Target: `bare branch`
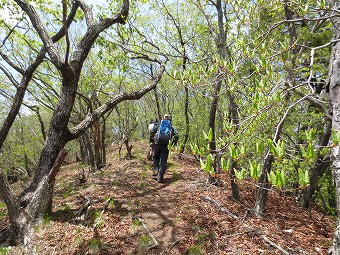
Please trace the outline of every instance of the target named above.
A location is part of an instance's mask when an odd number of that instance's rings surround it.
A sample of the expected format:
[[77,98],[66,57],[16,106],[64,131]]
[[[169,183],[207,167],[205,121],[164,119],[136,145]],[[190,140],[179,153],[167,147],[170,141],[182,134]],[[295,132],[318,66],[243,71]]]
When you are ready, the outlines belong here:
[[22,74],[24,73],[24,70],[12,62],[2,51],[0,51],[0,55],[7,64],[17,71]]
[[7,28],[9,28],[10,31],[9,32],[5,37],[3,41],[2,42],[1,46],[0,47],[2,47],[5,43],[6,41],[14,31],[17,26],[18,26],[21,21],[17,21],[19,22],[15,25],[14,26],[13,28],[10,28],[5,24]]
[[[46,48],[42,48],[33,63],[28,67],[26,71],[24,71],[24,75],[21,81],[19,86],[17,87],[17,91],[13,99],[13,103],[7,116],[4,120],[2,126],[0,130],[0,148],[1,148],[15,119],[19,111],[28,85],[32,78],[33,74],[37,68],[43,61],[46,53]],[[73,7],[67,20],[67,25],[69,26],[73,20],[78,6],[76,3]],[[64,29],[62,28],[52,38],[53,42],[56,42],[62,38],[64,34]]]
[[29,17],[31,21],[33,26],[39,35],[40,38],[43,42],[47,51],[51,58],[51,60],[56,66],[60,68],[63,64],[63,62],[60,54],[58,50],[55,46],[52,39],[49,35],[46,29],[43,25],[36,12],[33,6],[28,3],[27,1],[23,0],[14,0]]
[[94,21],[92,12],[88,5],[82,0],[78,0],[77,2],[79,3],[80,7],[84,13],[87,26],[89,27],[94,25]]
[[68,31],[67,22],[67,4],[66,0],[64,0],[62,1],[63,9],[63,21],[65,33],[66,46],[65,63],[66,64],[68,64],[69,53],[70,49],[70,43]]
[[[120,11],[115,15],[111,18],[106,18],[102,20],[98,23],[94,25],[89,26],[86,33],[79,43],[71,61],[71,65],[77,74],[79,73],[85,60],[87,57],[95,41],[98,37],[100,33],[114,24],[118,23],[122,24],[126,24],[126,19],[128,15],[129,9],[129,0],[123,0],[123,5]],[[86,6],[82,0],[76,1],[83,6]],[[91,17],[87,17],[87,22],[91,25]],[[89,12],[87,9],[84,10]]]
[[15,87],[18,87],[19,86],[18,82],[14,79],[13,75],[2,65],[0,63],[0,69],[11,82]]
[[151,90],[156,87],[162,76],[165,70],[165,62],[160,67],[158,74],[152,81],[150,84],[137,91],[129,93],[124,92],[114,97],[109,101],[104,104],[95,110],[90,114],[80,123],[76,126],[70,129],[70,140],[74,139],[78,137],[85,132],[87,128],[91,126],[94,122],[98,121],[99,118],[107,112],[114,108],[118,103],[129,100],[135,100],[140,98],[144,95]]

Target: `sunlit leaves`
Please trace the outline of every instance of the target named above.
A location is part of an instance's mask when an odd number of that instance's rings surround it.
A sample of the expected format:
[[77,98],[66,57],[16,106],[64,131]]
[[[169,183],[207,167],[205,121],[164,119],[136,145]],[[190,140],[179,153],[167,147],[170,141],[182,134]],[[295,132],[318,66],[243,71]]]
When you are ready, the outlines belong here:
[[332,129],[331,135],[333,146],[338,146],[340,141],[340,130],[334,131],[336,130]]
[[277,170],[275,171],[271,171],[268,175],[269,182],[274,186],[280,189],[286,184],[286,179],[285,174],[283,170]]
[[276,145],[275,145],[271,139],[267,139],[270,151],[274,156],[278,158],[278,160],[282,160],[284,157],[286,152],[285,148],[285,144],[284,141],[280,140],[278,141]]
[[202,157],[205,153],[205,149],[203,148],[199,148],[199,147],[196,143],[194,144],[190,144],[190,148],[192,153],[196,156]]
[[256,142],[255,146],[255,150],[258,155],[261,155],[264,151],[265,147],[263,143],[261,142]]
[[298,177],[300,187],[304,188],[305,187],[309,185],[310,181],[309,173],[307,169],[306,170],[300,169],[298,171],[299,179]]
[[208,134],[207,134],[203,131],[204,138],[209,142],[211,142],[213,138],[213,131],[210,127]]
[[244,180],[246,175],[246,171],[243,167],[241,170],[234,169],[235,175],[238,180]]
[[312,143],[308,143],[307,147],[300,145],[302,146],[300,146],[301,152],[303,157],[306,161],[311,162],[315,161],[316,157],[316,153],[314,147]]
[[228,171],[230,168],[230,160],[226,160],[223,156],[221,159],[221,169],[225,171]]
[[200,160],[200,165],[201,169],[202,169],[208,173],[210,174],[214,174],[215,173],[213,164],[214,162],[214,156],[211,154],[209,154],[206,159],[205,161],[201,159]]
[[257,161],[250,161],[249,159],[249,161],[250,169],[249,167],[250,172],[250,176],[256,180],[258,179],[261,173],[261,164],[256,162]]
[[239,151],[237,147],[233,144],[229,147],[229,151],[230,155],[233,160],[237,160],[237,159],[239,155]]

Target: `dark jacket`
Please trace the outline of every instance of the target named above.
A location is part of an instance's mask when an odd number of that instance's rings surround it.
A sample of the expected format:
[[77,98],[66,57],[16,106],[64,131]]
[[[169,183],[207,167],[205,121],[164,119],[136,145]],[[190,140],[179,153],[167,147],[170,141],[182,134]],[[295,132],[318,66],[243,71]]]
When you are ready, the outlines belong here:
[[[171,128],[171,146],[176,145],[179,138],[179,135],[177,130],[172,125]],[[155,134],[156,134],[159,128],[160,123],[156,123],[158,124],[155,124],[152,130],[151,130],[149,139],[150,143],[155,144],[154,137],[155,139]]]

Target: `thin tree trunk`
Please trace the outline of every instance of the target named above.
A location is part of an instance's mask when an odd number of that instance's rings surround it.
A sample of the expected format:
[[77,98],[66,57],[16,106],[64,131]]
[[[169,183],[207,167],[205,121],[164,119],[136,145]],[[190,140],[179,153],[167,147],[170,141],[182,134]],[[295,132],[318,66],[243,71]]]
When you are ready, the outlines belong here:
[[[216,118],[216,112],[217,112],[219,96],[222,85],[222,81],[221,80],[216,83],[214,88],[213,97],[210,108],[209,121],[209,128],[212,132],[212,138],[209,144],[210,153],[215,154],[216,152],[216,130],[215,126]],[[217,0],[216,5],[216,9],[218,14],[217,19],[218,17],[218,32],[219,30],[218,37],[217,46],[220,57],[224,60],[226,59],[226,34],[225,34],[223,18],[224,18],[221,0]],[[212,176],[208,176],[208,183],[216,183],[216,179]],[[219,162],[214,162],[214,172],[216,173],[218,171],[218,167]]]
[[103,117],[102,119],[103,119],[102,129],[101,142],[101,148],[102,162],[102,166],[105,166],[107,164],[106,153],[106,142],[105,144],[106,136],[106,118]]
[[158,94],[156,87],[155,86],[154,91],[155,100],[157,108],[158,119],[159,121],[163,118],[162,117],[160,105]]
[[95,159],[93,151],[92,146],[90,139],[89,134],[90,131],[87,131],[81,136],[79,140],[81,149],[82,156],[81,154],[82,162],[89,165],[94,168],[95,168]]
[[93,135],[94,150],[95,166],[95,170],[98,170],[100,167],[102,163],[101,153],[101,133],[100,124],[98,120],[94,125],[94,131],[92,135]]
[[189,137],[190,128],[189,113],[189,92],[187,84],[185,87],[185,105],[184,109],[185,121],[185,132],[183,136],[184,137],[180,153],[183,153],[185,149],[186,144]]
[[264,160],[264,165],[263,165],[261,174],[259,178],[258,184],[259,186],[257,193],[257,195],[254,209],[255,213],[255,215],[261,216],[264,214],[266,206],[267,198],[268,191],[270,187],[268,181],[267,172],[268,174],[271,170],[272,164],[274,162],[274,158],[273,155],[268,152],[267,155]]
[[[269,190],[270,185],[268,182],[268,177],[266,175],[270,173],[272,166],[273,161],[274,163],[274,157],[270,152],[268,149],[263,165],[260,177],[258,182],[259,186],[255,203],[254,212],[255,210],[255,215],[261,216],[264,214],[267,200],[268,188]],[[277,144],[283,128],[283,124],[285,116],[287,115],[285,115],[278,125],[276,129],[276,132],[273,141],[274,144]],[[287,110],[286,114],[289,112]]]
[[[330,158],[328,157],[325,158],[320,152],[319,148],[317,155],[316,161],[313,168],[310,171],[310,182],[309,186],[307,186],[303,193],[303,195],[301,198],[300,205],[304,208],[309,208],[315,189],[316,191],[318,181],[322,176],[330,164]],[[331,131],[332,125],[331,121],[327,121],[324,132],[321,139],[319,143],[319,145],[321,148],[328,145],[329,140],[331,135]]]
[[[233,95],[229,92],[228,91],[229,105],[229,114],[233,124],[235,128],[235,134],[237,133],[238,129],[239,119],[238,108]],[[237,167],[237,161],[235,161],[232,157],[231,161],[230,174],[230,179],[232,190],[232,197],[234,200],[239,201],[240,197],[239,196],[239,189],[236,180],[235,170]],[[234,144],[235,148],[237,148],[239,143],[235,142]]]

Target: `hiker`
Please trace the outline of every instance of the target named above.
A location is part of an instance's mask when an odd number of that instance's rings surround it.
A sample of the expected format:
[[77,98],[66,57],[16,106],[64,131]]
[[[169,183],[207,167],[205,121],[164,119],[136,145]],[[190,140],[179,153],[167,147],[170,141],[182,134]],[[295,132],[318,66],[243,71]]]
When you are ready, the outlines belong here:
[[[149,133],[150,133],[155,125],[158,125],[158,119],[156,118],[155,120],[151,120],[149,125],[148,127]],[[151,143],[150,146],[149,150],[147,154],[147,159],[151,161],[152,161],[153,150],[153,146]]]
[[157,176],[157,181],[161,183],[163,180],[164,175],[166,170],[166,166],[169,153],[168,145],[172,146],[176,145],[179,138],[178,132],[171,124],[171,115],[165,114],[162,121],[159,124],[155,125],[150,133],[150,145],[153,146],[153,176]]
[[148,125],[149,132],[151,132],[153,128],[157,123],[158,125],[158,119],[156,118],[155,120],[151,120],[149,126]]

